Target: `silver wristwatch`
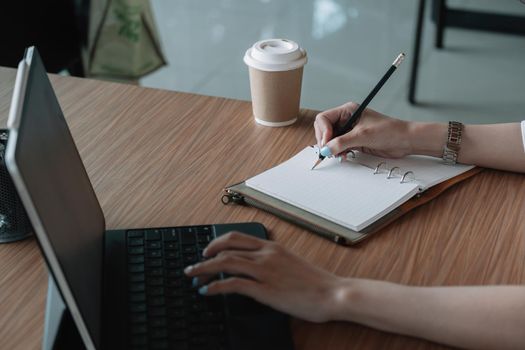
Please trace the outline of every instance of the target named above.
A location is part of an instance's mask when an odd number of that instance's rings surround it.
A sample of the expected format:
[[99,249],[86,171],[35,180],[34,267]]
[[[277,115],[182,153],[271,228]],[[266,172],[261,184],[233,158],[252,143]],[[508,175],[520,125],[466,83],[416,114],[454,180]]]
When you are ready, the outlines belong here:
[[461,142],[463,129],[463,124],[459,122],[453,121],[449,121],[448,128],[448,134],[447,141],[444,147],[443,155],[443,159],[445,164],[452,165],[456,164],[458,156],[460,149]]

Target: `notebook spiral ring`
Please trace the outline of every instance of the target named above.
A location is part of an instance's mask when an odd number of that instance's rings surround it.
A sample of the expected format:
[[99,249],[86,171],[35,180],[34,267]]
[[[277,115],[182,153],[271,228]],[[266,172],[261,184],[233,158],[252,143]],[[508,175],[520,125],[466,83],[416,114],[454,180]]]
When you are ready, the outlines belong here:
[[387,176],[387,179],[393,178],[394,177],[396,173],[400,173],[401,169],[399,167],[395,166],[396,167],[392,167],[389,172]]
[[[406,183],[404,182],[414,181],[415,180],[415,176],[414,172],[410,171],[408,171],[404,173],[401,179],[400,183]],[[409,178],[409,180],[407,181],[407,178]]]
[[[388,168],[386,162],[381,162],[379,163],[378,163],[373,172],[374,175],[380,173],[382,169],[387,170],[388,170],[387,180],[396,177],[397,174],[401,175],[401,170],[400,168],[396,166],[389,169]],[[405,183],[411,181],[415,181],[415,175],[413,171],[407,171],[401,176],[401,180],[400,183]]]
[[376,167],[373,173],[374,175],[379,173],[381,171],[381,167],[387,168],[387,166],[385,162],[380,162]]

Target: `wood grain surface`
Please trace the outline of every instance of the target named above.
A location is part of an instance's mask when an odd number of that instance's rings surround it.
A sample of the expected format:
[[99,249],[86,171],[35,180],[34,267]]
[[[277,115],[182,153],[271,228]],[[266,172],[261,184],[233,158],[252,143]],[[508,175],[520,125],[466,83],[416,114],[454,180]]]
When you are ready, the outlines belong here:
[[[241,181],[285,160],[315,140],[312,125],[315,112],[303,110],[297,123],[287,128],[268,128],[255,124],[251,115],[251,104],[247,102],[67,77],[50,77],[105,215],[108,229],[120,228],[251,221],[262,222],[269,230],[270,236],[317,265],[342,276],[361,277],[417,285],[524,284],[525,277],[525,175],[487,170],[451,188],[432,201],[410,212],[368,240],[352,248],[339,246],[256,209],[240,206],[224,206],[219,199],[224,186]],[[0,349],[35,349],[40,347],[43,328],[45,294],[47,289],[47,272],[35,241],[31,239],[19,243],[0,244]],[[296,349],[443,349],[447,347],[420,340],[381,332],[351,323],[314,324],[294,319],[292,324]],[[15,75],[15,70],[0,68],[0,126],[6,124]]]

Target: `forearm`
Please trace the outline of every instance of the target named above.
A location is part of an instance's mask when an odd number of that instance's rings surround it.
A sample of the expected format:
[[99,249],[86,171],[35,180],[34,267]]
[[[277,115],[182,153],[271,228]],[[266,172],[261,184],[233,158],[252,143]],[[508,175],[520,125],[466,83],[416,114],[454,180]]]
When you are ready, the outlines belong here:
[[[474,164],[480,166],[512,171],[525,172],[525,153],[522,140],[521,131],[521,127],[519,123],[507,123],[505,124],[479,125],[465,125],[463,132],[461,148],[458,158],[458,162],[468,164]],[[412,141],[412,153],[441,157],[447,136],[447,123],[427,123],[411,122],[409,128],[409,136]]]
[[468,348],[504,349],[525,348],[525,286],[450,287],[411,287],[386,282],[360,279],[343,279],[335,297],[334,319],[360,323],[385,331],[418,337],[445,344]]

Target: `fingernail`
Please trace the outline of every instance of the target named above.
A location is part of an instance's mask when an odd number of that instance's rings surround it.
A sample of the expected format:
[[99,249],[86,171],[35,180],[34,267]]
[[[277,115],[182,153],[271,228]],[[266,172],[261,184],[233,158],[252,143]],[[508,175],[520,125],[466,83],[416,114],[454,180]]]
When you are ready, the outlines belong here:
[[209,249],[205,248],[202,253],[203,257],[207,257],[207,254],[208,250]]
[[193,267],[193,265],[189,265],[191,266],[187,266],[184,270],[184,273],[187,274],[188,274],[192,271]]
[[198,277],[194,277],[192,280],[192,287],[195,288],[199,285],[199,281]]
[[208,286],[206,285],[204,286],[203,286],[198,289],[198,293],[201,295],[206,295],[208,291]]
[[329,157],[332,156],[332,153],[330,149],[326,146],[325,146],[320,150],[320,154],[325,157]]

